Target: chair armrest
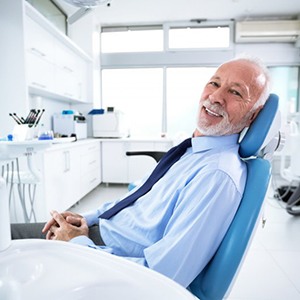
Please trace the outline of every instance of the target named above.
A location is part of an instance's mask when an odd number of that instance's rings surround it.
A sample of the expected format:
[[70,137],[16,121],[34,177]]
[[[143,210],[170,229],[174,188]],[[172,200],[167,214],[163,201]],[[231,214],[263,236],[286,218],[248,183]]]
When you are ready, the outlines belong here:
[[165,153],[166,152],[158,151],[127,151],[126,154],[127,156],[131,156],[144,155],[149,156],[155,159],[157,163],[160,160]]

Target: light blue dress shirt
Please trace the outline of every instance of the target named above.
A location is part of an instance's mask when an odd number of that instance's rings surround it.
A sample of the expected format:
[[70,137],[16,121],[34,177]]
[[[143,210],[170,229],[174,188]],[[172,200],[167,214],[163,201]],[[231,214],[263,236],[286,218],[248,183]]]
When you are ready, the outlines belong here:
[[96,246],[88,237],[82,236],[74,238],[72,242],[104,250],[113,254],[134,261],[159,272],[171,278],[182,285],[187,287],[206,265],[215,252],[223,238],[232,220],[240,202],[244,189],[246,178],[246,164],[240,160],[238,153],[238,135],[215,137],[197,137],[192,139],[192,147],[188,148],[186,152],[152,188],[148,193],[141,197],[131,206],[124,209],[109,220],[99,219],[99,215],[116,203],[104,203],[99,209],[84,215],[89,226],[99,223],[101,236],[106,246]]

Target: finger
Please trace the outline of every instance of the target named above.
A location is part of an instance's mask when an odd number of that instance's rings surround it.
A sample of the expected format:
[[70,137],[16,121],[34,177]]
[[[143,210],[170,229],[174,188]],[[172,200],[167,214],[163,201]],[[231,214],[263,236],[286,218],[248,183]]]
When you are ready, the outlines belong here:
[[86,227],[88,227],[87,222],[85,218],[81,218],[80,220],[81,224],[81,226]]
[[42,233],[47,233],[45,232],[49,231],[50,227],[54,225],[56,222],[53,218],[49,220],[44,226],[42,230]]
[[[44,226],[42,230],[42,233],[46,233],[50,228],[52,226],[56,223],[56,219],[55,221],[53,218],[47,222]],[[67,218],[69,214],[70,216],[72,213],[67,211],[60,214],[65,218]],[[51,211],[50,213],[51,215],[53,211]]]
[[66,221],[70,224],[77,226],[80,226],[81,224],[81,219],[83,218],[71,216],[67,216],[66,219]]
[[52,240],[54,235],[51,231],[48,231],[46,235],[46,240]]
[[[57,223],[60,227],[61,227],[67,223],[64,217],[56,211],[52,211],[51,214],[53,218]],[[54,223],[52,226],[53,228]]]
[[88,237],[89,233],[89,229],[86,221],[85,218],[82,218],[81,220],[80,231],[80,235],[84,235]]
[[87,237],[89,233],[89,228],[87,222],[85,218],[82,218],[81,221],[81,227],[84,231],[84,233]]

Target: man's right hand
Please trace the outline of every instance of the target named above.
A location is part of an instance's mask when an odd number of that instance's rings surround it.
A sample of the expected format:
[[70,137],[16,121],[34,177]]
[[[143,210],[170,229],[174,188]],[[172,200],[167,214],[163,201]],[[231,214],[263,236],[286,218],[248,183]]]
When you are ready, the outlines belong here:
[[[75,226],[80,226],[81,224],[81,219],[84,218],[80,215],[72,212],[67,211],[62,213],[61,214],[69,224],[71,224]],[[52,218],[47,222],[42,230],[43,233],[47,233],[51,227],[52,226],[58,223],[56,221],[54,218]]]

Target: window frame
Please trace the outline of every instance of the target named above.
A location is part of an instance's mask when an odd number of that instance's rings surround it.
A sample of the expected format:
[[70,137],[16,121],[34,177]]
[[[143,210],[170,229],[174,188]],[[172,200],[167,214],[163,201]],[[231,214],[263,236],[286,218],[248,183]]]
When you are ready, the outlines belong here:
[[[197,20],[187,22],[168,22],[163,25],[164,31],[164,50],[168,52],[173,51],[222,51],[227,50],[229,51],[233,49],[234,41],[234,21],[217,21]],[[186,48],[171,48],[169,38],[171,28],[183,28],[181,29],[188,28],[217,28],[220,27],[229,27],[229,43],[228,47],[220,47]]]
[[[161,48],[163,51],[164,38],[163,25],[159,24],[160,25],[139,25],[119,26],[109,26],[101,27],[100,30],[100,41],[101,39],[101,33],[118,32],[139,31],[156,30],[161,30],[162,32],[162,41]],[[126,51],[102,52],[102,41],[101,43],[101,53],[109,54],[128,53],[142,53],[155,52],[159,52],[162,50],[146,51],[131,51],[133,52]]]
[[[163,101],[162,105],[163,113],[161,126],[162,132],[166,132],[168,123],[167,116],[167,68],[194,67],[217,67],[225,61],[229,60],[235,57],[237,53],[248,53],[255,56],[259,56],[265,60],[267,67],[283,66],[290,67],[299,67],[299,73],[298,85],[300,88],[300,63],[294,62],[294,59],[286,60],[286,53],[290,53],[293,59],[294,48],[293,50],[290,45],[278,43],[275,47],[276,53],[285,53],[279,57],[269,55],[274,52],[274,44],[248,44],[239,45],[234,42],[234,21],[223,21],[213,22],[203,21],[201,25],[213,24],[216,26],[226,25],[230,27],[230,44],[228,48],[205,48],[195,49],[183,48],[177,49],[169,48],[169,33],[168,28],[175,26],[200,26],[197,22],[169,22],[163,24],[163,38],[164,44],[163,51],[159,52],[106,53],[100,53],[100,70],[107,69],[111,69],[150,68],[163,68]],[[296,108],[298,113],[300,110],[300,93],[298,93]],[[100,103],[102,103],[102,96],[100,96]]]

